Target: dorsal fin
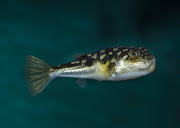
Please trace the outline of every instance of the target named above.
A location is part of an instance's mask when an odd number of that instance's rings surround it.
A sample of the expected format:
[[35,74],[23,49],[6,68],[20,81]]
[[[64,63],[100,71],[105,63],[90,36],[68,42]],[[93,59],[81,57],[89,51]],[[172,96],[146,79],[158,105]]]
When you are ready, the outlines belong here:
[[87,54],[76,54],[71,58],[74,59],[78,59],[86,55]]

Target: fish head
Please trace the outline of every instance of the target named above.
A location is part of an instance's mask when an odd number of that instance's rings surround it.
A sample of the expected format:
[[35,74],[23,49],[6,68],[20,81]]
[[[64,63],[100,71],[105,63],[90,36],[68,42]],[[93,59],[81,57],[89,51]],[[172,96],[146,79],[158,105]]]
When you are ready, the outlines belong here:
[[143,47],[132,47],[128,48],[124,53],[122,50],[122,54],[118,61],[116,65],[116,77],[120,77],[123,80],[137,78],[148,74],[154,71],[156,67],[156,61],[155,56],[149,53],[148,49]]

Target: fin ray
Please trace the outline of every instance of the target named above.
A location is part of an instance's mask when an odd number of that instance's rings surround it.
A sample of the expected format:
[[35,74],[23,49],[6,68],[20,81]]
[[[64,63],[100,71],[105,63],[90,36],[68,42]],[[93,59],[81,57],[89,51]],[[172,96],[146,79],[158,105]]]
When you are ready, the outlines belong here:
[[41,79],[39,78],[44,77],[47,75],[45,74],[41,74],[39,75],[33,75],[29,76],[29,81],[33,81],[37,79]]
[[26,60],[26,81],[27,79],[29,89],[32,95],[35,95],[41,92],[48,84],[51,81],[50,72],[51,74],[50,69],[52,69],[52,67],[47,64],[43,61],[33,56],[28,56]]
[[42,70],[30,68],[28,68],[26,69],[28,73],[32,74],[35,73],[40,73],[45,71]]

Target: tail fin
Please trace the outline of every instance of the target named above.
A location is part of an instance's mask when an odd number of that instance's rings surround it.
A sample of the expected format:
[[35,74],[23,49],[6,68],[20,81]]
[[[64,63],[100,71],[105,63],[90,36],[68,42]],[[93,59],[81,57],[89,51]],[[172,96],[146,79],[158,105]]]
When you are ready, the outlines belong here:
[[26,76],[30,92],[33,94],[31,95],[35,95],[41,92],[48,84],[51,80],[50,73],[52,71],[52,67],[47,64],[43,61],[33,56],[27,56],[26,65]]

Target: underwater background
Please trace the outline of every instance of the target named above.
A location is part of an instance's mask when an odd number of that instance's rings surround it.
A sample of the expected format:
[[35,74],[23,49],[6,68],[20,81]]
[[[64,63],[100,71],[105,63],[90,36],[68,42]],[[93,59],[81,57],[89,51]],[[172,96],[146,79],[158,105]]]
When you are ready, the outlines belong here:
[[[97,128],[180,128],[180,67],[179,54],[180,38],[180,14],[179,3],[175,1],[161,0],[77,0],[19,0],[1,0],[0,3],[0,101],[0,128]],[[75,54],[81,54],[117,46],[142,46],[147,47],[152,54],[156,56],[157,64],[157,68],[153,73],[141,78],[126,81],[112,82],[108,81],[102,82],[88,80],[87,86],[83,89],[78,86],[74,79],[70,78],[58,78],[53,80],[42,93],[35,96],[31,96],[27,88],[26,82],[24,80],[24,69],[25,59],[27,55],[33,55],[43,60],[53,66],[69,62]]]

